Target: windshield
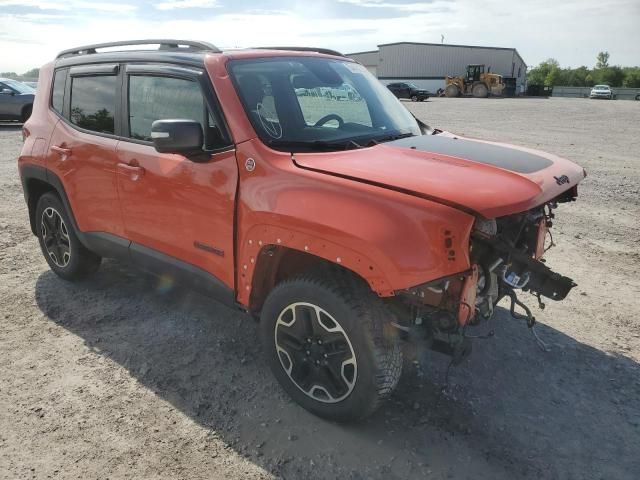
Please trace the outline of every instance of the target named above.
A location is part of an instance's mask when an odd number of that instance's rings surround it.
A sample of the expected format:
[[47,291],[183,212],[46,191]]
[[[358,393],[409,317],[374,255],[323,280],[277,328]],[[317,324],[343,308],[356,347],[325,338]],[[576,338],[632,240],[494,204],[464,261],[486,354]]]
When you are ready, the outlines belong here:
[[420,129],[416,121],[406,108],[400,104],[396,97],[360,64],[332,59],[312,57],[275,58],[230,61],[230,73],[248,116],[261,140],[273,148],[287,151],[306,150],[334,150],[363,147],[405,136],[420,135]]
[[21,94],[32,94],[36,91],[31,87],[21,82],[13,80],[8,79],[1,82],[10,87],[16,91]]
[[602,90],[608,90],[609,88],[609,86],[605,85],[597,85],[593,88],[595,89]]

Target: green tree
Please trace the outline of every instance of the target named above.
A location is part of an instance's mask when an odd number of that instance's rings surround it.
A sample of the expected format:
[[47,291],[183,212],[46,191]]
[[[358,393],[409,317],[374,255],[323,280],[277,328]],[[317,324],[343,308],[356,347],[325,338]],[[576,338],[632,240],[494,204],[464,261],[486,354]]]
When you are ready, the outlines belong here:
[[30,78],[38,78],[39,76],[39,68],[34,68],[22,74],[23,77]]
[[624,79],[624,72],[621,67],[617,66],[607,67],[594,70],[593,75],[596,83],[601,84],[606,84],[613,87],[621,87]]
[[610,55],[607,51],[602,51],[598,53],[597,58],[596,68],[599,69],[606,68],[609,66],[608,62]]
[[585,78],[585,86],[589,86],[590,87],[595,85],[595,82],[590,72]]
[[0,72],[0,77],[9,78],[18,78],[18,76],[16,72]]
[[640,88],[640,67],[629,67],[624,69],[624,75],[623,86],[630,88]]
[[553,58],[549,58],[541,63],[530,71],[528,75],[528,83],[531,85],[544,85],[553,86],[553,83],[549,83],[559,79],[559,62]]

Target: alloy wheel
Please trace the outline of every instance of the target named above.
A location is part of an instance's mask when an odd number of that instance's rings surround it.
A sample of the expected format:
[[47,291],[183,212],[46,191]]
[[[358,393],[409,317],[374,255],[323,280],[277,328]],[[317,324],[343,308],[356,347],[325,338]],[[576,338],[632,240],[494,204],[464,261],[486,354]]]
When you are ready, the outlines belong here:
[[47,253],[56,266],[63,268],[67,266],[71,258],[71,246],[67,227],[59,212],[52,207],[48,207],[43,211],[41,221],[41,233],[45,249]]
[[295,385],[308,396],[319,402],[328,403],[336,403],[346,398],[354,389],[357,377],[357,360],[350,340],[344,329],[327,311],[310,303],[299,302],[291,304],[283,309],[279,315],[275,327],[274,338],[276,350],[282,367]]

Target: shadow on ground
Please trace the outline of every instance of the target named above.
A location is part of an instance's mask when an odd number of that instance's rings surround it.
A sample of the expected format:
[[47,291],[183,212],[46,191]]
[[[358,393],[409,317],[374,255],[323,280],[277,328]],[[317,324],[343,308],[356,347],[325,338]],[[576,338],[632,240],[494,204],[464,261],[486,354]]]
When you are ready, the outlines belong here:
[[541,324],[537,330],[553,350],[541,353],[524,325],[508,319],[506,310],[500,310],[492,326],[496,333],[492,340],[476,341],[471,358],[450,372],[448,387],[443,389],[447,360],[435,354],[408,352],[404,377],[392,400],[364,424],[342,426],[319,420],[292,403],[281,391],[262,360],[255,322],[249,317],[226,308],[209,299],[173,287],[114,261],[106,261],[98,274],[81,284],[68,284],[47,271],[37,279],[36,296],[39,307],[49,319],[83,339],[93,351],[106,356],[126,368],[134,378],[200,424],[215,431],[242,456],[284,478],[523,478],[633,478],[640,470],[640,367],[628,358],[604,353]]

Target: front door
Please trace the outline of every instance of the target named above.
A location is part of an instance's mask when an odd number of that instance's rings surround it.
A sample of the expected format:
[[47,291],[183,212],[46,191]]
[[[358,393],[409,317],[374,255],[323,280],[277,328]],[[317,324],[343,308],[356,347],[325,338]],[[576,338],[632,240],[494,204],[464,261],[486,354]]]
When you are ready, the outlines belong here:
[[[234,289],[234,263],[233,254],[235,195],[238,176],[235,152],[224,130],[211,91],[198,76],[192,76],[186,71],[183,77],[176,77],[180,69],[172,66],[170,72],[164,72],[167,67],[141,66],[128,66],[124,91],[128,121],[124,127],[125,137],[119,144],[117,150],[118,161],[117,178],[119,195],[127,239],[132,241],[131,252],[134,261],[145,262],[144,258],[160,258],[166,263],[174,262],[182,269],[194,267],[214,276],[229,288]],[[151,126],[154,120],[179,118],[199,121],[204,128],[206,154],[194,160],[177,154],[159,154],[151,143]],[[172,270],[167,263],[167,273]]]

